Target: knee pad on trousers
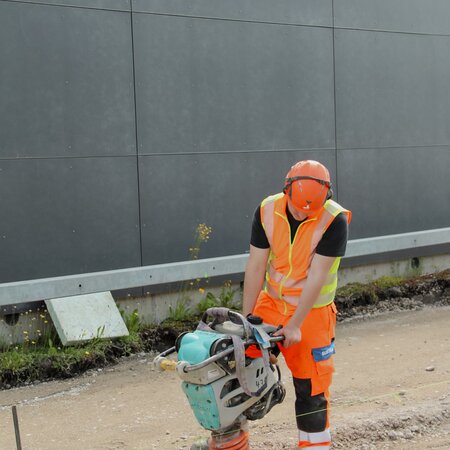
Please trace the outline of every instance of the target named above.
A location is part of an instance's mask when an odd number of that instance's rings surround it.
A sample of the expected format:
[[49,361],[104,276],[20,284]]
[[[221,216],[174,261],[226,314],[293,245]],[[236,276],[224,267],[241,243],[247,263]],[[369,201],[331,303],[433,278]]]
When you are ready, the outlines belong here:
[[324,394],[319,394],[311,397],[311,379],[305,379],[293,378],[296,396],[295,408],[297,424],[298,429],[309,433],[319,432],[325,430],[327,426],[328,402]]

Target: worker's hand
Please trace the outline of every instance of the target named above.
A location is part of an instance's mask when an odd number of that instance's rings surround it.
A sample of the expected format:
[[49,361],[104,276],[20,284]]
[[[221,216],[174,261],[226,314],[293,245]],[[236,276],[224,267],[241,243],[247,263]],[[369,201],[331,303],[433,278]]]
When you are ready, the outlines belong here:
[[283,335],[285,338],[282,344],[286,348],[292,345],[296,344],[301,341],[302,336],[299,328],[294,326],[290,326],[288,323],[287,325],[274,333],[273,332],[273,336],[279,336]]

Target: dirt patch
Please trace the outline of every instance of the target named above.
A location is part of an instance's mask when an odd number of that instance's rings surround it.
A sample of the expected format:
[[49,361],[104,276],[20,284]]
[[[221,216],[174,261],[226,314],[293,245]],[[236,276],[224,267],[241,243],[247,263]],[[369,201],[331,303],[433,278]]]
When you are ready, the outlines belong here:
[[[450,269],[445,271],[401,281],[397,285],[388,287],[379,286],[376,282],[363,285],[355,283],[355,292],[344,295],[339,295],[339,290],[335,300],[338,310],[337,320],[342,321],[350,319],[356,319],[365,318],[391,311],[391,312],[409,310],[421,310],[425,305],[442,306],[450,305]],[[351,288],[345,286],[344,291],[351,292]]]
[[439,428],[444,424],[450,422],[450,403],[444,395],[442,400],[436,404],[429,402],[420,405],[425,409],[425,413],[419,413],[415,409],[401,413],[392,413],[391,417],[386,417],[382,414],[376,414],[370,419],[366,419],[360,420],[351,425],[337,426],[335,431],[337,436],[334,447],[346,449],[355,448],[368,450],[375,449],[377,444],[384,443],[386,448],[398,448],[400,445],[410,443],[428,436],[431,438],[434,434],[438,435],[440,433]]

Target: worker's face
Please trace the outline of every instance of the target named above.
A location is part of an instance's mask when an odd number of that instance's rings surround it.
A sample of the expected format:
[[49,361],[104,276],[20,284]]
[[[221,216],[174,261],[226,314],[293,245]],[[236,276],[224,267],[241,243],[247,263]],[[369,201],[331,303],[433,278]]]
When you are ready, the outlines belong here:
[[288,206],[289,210],[292,215],[296,220],[301,221],[305,220],[308,216],[313,214],[313,211],[309,212],[306,212],[302,210],[296,208],[290,199],[288,199]]

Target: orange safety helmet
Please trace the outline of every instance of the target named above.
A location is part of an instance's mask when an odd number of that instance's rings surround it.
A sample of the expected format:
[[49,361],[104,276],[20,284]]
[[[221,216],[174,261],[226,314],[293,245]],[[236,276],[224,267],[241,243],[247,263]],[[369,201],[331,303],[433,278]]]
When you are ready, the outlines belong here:
[[288,195],[295,208],[304,211],[313,211],[322,207],[326,200],[332,198],[332,191],[329,171],[325,166],[318,162],[313,160],[304,160],[299,162],[292,166],[286,176],[283,192]]

